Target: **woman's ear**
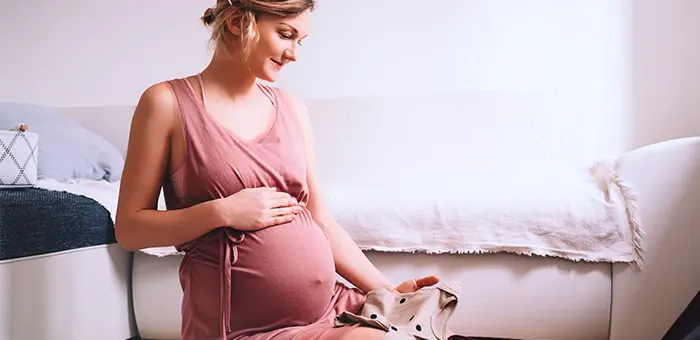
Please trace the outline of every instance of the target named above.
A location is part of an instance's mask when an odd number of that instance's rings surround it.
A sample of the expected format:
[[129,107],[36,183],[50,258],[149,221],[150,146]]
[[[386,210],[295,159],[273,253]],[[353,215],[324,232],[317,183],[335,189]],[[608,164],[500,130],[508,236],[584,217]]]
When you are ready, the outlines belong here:
[[225,21],[226,28],[232,35],[237,36],[237,37],[241,35],[241,17],[243,16],[237,15],[239,16],[235,16],[231,15],[233,16],[228,16]]

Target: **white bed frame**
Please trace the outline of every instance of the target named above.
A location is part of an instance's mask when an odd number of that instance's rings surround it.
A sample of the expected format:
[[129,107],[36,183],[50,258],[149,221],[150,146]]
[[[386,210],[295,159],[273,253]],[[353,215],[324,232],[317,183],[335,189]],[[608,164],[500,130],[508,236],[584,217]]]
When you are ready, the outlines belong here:
[[0,340],[38,339],[58,339],[85,340],[90,339],[121,340],[128,339],[138,333],[133,315],[131,292],[131,282],[132,254],[115,245],[98,246],[45,255],[0,262]]
[[[627,153],[619,161],[619,173],[638,190],[641,199],[639,207],[646,236],[646,256],[644,272],[624,264],[578,263],[560,259],[503,254],[477,255],[437,255],[367,252],[370,259],[395,282],[426,274],[438,274],[446,281],[459,281],[464,288],[451,325],[454,332],[477,336],[494,336],[524,339],[572,339],[659,340],[697,292],[700,285],[700,268],[696,264],[700,251],[696,244],[700,237],[698,199],[700,188],[700,138],[686,138],[656,144]],[[177,274],[180,256],[155,257],[138,252],[134,254],[132,267],[130,254],[114,246],[0,264],[0,340],[19,339],[93,339],[122,340],[139,333],[143,339],[178,339],[180,322],[180,289]],[[124,151],[133,107],[102,107],[98,108],[65,108],[58,111],[74,118]],[[319,112],[331,112],[340,106],[346,111],[372,111],[372,104],[351,98],[308,102],[316,126],[329,118],[320,116]],[[20,282],[34,282],[17,286],[17,275],[28,278]],[[91,290],[98,295],[87,298],[86,291]],[[29,308],[24,301],[36,303]]]

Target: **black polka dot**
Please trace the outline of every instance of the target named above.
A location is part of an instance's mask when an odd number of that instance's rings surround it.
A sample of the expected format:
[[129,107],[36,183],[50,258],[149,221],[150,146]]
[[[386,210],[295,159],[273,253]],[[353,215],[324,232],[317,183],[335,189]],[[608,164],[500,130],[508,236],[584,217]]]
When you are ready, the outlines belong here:
[[376,319],[377,317],[377,315],[375,314],[371,314],[370,317],[372,319]]
[[406,299],[407,298],[402,298],[400,301],[401,304],[405,303]]
[[391,326],[391,329],[394,331],[398,331],[398,330],[395,326]]
[[421,331],[422,329],[423,328],[419,325],[416,325],[416,329],[417,331]]

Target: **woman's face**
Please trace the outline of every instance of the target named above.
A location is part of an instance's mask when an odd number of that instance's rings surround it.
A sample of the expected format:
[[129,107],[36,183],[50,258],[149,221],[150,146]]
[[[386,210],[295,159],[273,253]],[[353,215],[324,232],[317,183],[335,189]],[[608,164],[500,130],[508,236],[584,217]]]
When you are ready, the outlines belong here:
[[267,81],[272,82],[276,81],[281,70],[287,63],[296,61],[298,54],[298,50],[308,33],[310,14],[308,10],[297,16],[285,18],[264,14],[259,16],[256,23],[258,28],[259,36],[258,42],[251,51],[247,64],[249,68],[257,78]]

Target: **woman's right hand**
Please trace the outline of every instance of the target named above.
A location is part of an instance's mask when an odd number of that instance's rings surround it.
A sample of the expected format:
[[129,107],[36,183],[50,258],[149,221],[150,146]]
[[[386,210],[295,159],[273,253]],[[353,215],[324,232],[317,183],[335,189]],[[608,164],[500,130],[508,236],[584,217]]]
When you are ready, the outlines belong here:
[[258,230],[292,221],[302,209],[297,200],[287,193],[278,191],[275,188],[263,187],[257,188],[247,188],[225,198],[220,199],[220,203],[217,210],[221,214],[224,225],[243,231],[253,231]]

